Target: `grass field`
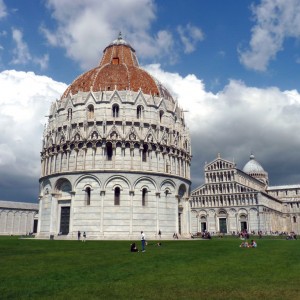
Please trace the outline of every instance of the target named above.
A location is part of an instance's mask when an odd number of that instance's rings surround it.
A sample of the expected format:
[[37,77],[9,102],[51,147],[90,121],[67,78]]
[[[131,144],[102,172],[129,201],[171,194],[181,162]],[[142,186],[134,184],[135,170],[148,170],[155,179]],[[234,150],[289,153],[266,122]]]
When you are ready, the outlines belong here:
[[146,253],[129,253],[130,241],[88,241],[84,243],[76,241],[69,241],[22,239],[15,237],[0,237],[0,299],[154,299],[300,299],[300,240],[287,241],[283,239],[266,239],[258,240],[258,248],[239,248],[240,240],[236,238],[213,239],[209,241],[198,240],[182,241],[162,241],[162,247],[157,247],[154,241],[149,241]]

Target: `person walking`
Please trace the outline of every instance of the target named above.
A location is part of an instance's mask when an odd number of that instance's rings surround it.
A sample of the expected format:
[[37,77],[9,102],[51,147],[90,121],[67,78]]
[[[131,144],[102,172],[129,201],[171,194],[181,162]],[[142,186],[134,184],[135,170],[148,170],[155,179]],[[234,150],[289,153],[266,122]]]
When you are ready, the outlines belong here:
[[160,240],[161,238],[161,230],[160,229],[158,233]]
[[142,230],[141,233],[141,240],[142,248],[142,252],[143,252],[147,251],[145,249],[146,238],[144,233],[143,232]]
[[84,232],[83,235],[83,240],[81,241],[85,242],[86,240],[86,232]]
[[81,233],[82,232],[78,231],[78,241],[80,241]]

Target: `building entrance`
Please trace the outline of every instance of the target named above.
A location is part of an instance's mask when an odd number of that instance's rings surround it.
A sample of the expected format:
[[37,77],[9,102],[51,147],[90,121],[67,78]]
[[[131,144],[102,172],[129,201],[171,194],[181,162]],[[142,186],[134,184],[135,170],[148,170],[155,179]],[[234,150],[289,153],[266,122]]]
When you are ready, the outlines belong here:
[[207,230],[206,223],[207,222],[201,222],[201,232],[205,232]]
[[70,214],[70,207],[61,207],[61,211],[60,228],[60,233],[63,235],[67,235],[69,232]]
[[34,220],[33,229],[33,233],[37,233],[38,221],[39,220]]
[[241,224],[241,231],[247,230],[248,229],[247,226],[247,222],[246,221],[242,221]]
[[227,233],[227,223],[226,218],[219,218],[219,229],[220,233]]

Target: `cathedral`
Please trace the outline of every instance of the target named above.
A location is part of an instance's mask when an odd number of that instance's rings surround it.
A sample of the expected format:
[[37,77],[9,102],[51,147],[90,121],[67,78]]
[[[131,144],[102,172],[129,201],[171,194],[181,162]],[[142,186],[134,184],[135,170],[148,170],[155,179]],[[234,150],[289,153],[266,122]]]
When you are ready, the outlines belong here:
[[51,106],[47,125],[44,132],[41,159],[42,172],[40,182],[38,237],[42,238],[51,235],[72,238],[77,237],[78,231],[85,232],[90,239],[136,239],[142,229],[147,234],[147,238],[155,238],[160,230],[164,236],[172,236],[175,232],[184,235],[189,234],[189,208],[191,149],[190,135],[186,126],[183,111],[167,89],[157,80],[139,66],[138,59],[132,46],[120,36],[105,48],[99,65],[76,78],[59,99],[53,102]]
[[273,186],[269,186],[268,174],[252,154],[249,161],[245,165],[242,170],[238,169],[235,163],[224,159],[219,154],[217,158],[204,166],[205,183],[199,187],[192,191],[190,199],[191,217],[191,230],[192,234],[206,231],[215,233],[234,234],[246,230],[249,232],[272,234],[284,232],[291,232],[300,233],[300,185]]

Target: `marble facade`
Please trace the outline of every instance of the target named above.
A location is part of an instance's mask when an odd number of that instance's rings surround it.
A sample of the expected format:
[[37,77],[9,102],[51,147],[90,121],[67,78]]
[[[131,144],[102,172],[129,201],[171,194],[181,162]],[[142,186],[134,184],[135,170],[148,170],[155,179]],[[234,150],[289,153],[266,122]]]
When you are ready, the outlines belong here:
[[190,187],[190,173],[191,151],[190,136],[185,123],[183,111],[167,90],[154,78],[139,67],[134,49],[120,37],[105,49],[99,66],[80,76],[70,85],[60,99],[54,102],[50,109],[48,124],[45,130],[41,155],[41,170],[39,204],[39,218],[38,237],[42,238],[50,235],[61,236],[72,239],[77,237],[77,231],[85,231],[90,239],[127,239],[136,238],[142,229],[149,238],[155,238],[159,230],[166,236],[172,236],[175,232],[184,235],[189,235],[189,211],[188,198]]
[[255,159],[252,154],[249,161],[242,170],[239,170],[233,162],[223,159],[219,155],[216,159],[210,163],[206,164],[204,168],[205,178],[205,183],[199,187],[192,191],[190,199],[191,219],[191,234],[205,231],[229,234],[240,232],[245,229],[249,231],[268,233],[294,232],[300,234],[300,228],[299,224],[300,216],[300,185],[273,186],[269,186],[268,174]]

